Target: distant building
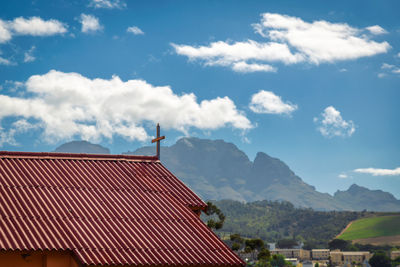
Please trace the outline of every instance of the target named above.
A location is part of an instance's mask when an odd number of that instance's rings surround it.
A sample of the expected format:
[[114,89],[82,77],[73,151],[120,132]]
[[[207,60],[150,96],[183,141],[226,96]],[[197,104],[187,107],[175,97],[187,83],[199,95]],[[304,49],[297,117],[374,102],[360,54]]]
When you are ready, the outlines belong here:
[[309,260],[310,258],[310,251],[301,249],[274,249],[276,250],[271,250],[271,253],[272,255],[279,254],[283,255],[286,258],[295,258],[299,260]]
[[311,254],[312,259],[315,260],[328,260],[330,255],[330,250],[328,249],[312,249]]
[[296,266],[299,264],[299,260],[296,258],[285,258],[285,261],[292,263],[295,267]]
[[299,242],[298,245],[297,245],[292,248],[298,249],[302,249],[304,245],[304,243],[303,242]]
[[322,267],[326,267],[328,266],[326,262],[324,261],[304,261],[301,266],[304,267],[316,267],[314,266],[318,263],[319,266]]
[[268,244],[268,249],[271,251],[276,249],[276,243],[268,243],[267,246]]
[[400,250],[393,250],[395,251],[391,251],[390,256],[391,260],[393,260],[397,258],[398,257],[400,257]]
[[302,262],[302,267],[314,267],[313,262],[311,261],[306,261]]
[[332,264],[336,266],[338,265],[341,266],[347,266],[349,263],[350,265],[353,263],[360,264],[364,264],[362,265],[366,266],[366,262],[368,262],[372,255],[369,251],[331,251],[330,254],[330,259]]

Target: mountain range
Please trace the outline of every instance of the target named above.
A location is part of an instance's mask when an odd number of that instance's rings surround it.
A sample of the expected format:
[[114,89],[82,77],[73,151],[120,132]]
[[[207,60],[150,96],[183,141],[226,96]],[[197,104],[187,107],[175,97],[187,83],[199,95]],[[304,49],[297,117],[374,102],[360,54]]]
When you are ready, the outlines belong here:
[[[314,187],[306,183],[299,177],[281,160],[270,156],[263,152],[258,152],[253,162],[249,160],[248,156],[233,144],[220,140],[212,140],[187,137],[178,140],[174,145],[167,147],[161,147],[161,162],[173,173],[178,177],[201,197],[207,200],[213,200],[230,199],[245,202],[261,200],[269,200],[288,201],[299,207],[312,208],[316,210],[351,210],[358,211],[362,210],[381,211],[400,211],[400,202],[392,194],[378,190],[372,190],[353,184],[347,191],[337,191],[333,196],[327,193],[318,192]],[[83,141],[74,141],[73,144],[67,143],[57,148],[56,152],[83,153],[109,153],[109,149]],[[155,146],[146,146],[133,151],[129,151],[122,154],[147,155],[155,155]]]

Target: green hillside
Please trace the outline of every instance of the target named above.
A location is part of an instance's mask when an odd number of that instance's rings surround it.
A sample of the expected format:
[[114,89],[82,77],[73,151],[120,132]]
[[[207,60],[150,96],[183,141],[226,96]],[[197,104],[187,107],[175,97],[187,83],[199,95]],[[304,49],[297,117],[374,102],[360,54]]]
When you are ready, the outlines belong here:
[[340,212],[334,211],[327,212],[317,211],[310,209],[300,209],[288,202],[266,201],[268,200],[245,203],[230,200],[212,201],[227,216],[223,227],[219,232],[220,234],[224,233],[228,234],[233,233],[237,233],[244,237],[251,238],[260,238],[267,242],[276,242],[282,239],[290,239],[294,238],[305,243],[309,248],[322,248],[327,247],[328,242],[336,236],[349,222],[368,216],[372,216],[377,213],[369,212],[356,212],[344,211]]
[[338,238],[346,240],[350,240],[370,238],[382,236],[400,235],[400,215],[394,215],[392,216],[372,217],[359,219],[353,222],[348,229],[345,230],[343,234],[338,237]]

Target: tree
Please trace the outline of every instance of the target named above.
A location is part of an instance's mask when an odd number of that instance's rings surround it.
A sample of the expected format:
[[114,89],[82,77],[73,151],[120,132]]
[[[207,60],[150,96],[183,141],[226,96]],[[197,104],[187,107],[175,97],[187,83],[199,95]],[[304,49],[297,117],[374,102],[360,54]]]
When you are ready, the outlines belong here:
[[392,266],[389,258],[384,251],[379,251],[375,253],[374,254],[371,258],[370,257],[369,263],[371,266],[372,267],[390,267]]
[[237,251],[240,249],[241,245],[238,243],[233,243],[231,247],[232,250]]
[[239,235],[241,234],[234,233],[236,234],[231,234],[230,236],[230,240],[234,242],[242,244],[244,241],[244,239]]
[[287,264],[286,263],[284,256],[279,254],[275,254],[277,255],[273,255],[271,261],[270,261],[272,266],[277,267],[283,267]]
[[400,256],[396,258],[392,261],[392,266],[399,266],[400,264]]
[[262,248],[259,253],[257,257],[258,260],[269,260],[271,257],[270,251],[268,249],[264,248]]
[[[256,239],[249,239],[245,240],[245,252],[247,253],[255,253],[253,252],[257,249],[259,251],[264,248],[264,241],[258,238]],[[254,258],[254,254],[253,255]]]
[[[217,206],[216,206],[211,202],[207,202],[207,209],[205,213],[206,215],[212,217],[207,221],[207,225],[209,228],[217,230],[222,228],[225,220],[225,216]],[[218,221],[215,220],[215,217],[218,217]]]
[[341,239],[333,239],[328,243],[329,249],[334,250],[336,249],[345,250],[348,248],[349,244],[349,242]]
[[244,239],[239,235],[241,234],[234,233],[236,234],[231,234],[230,236],[230,240],[233,242],[231,247],[232,249],[232,250],[236,251],[240,250],[240,249],[242,246],[244,242]]
[[318,262],[313,266],[315,267],[319,267],[319,263]]
[[258,238],[254,239],[247,239],[245,242],[246,247],[250,247],[252,250],[257,249],[261,250],[261,248],[264,248],[264,244],[263,240],[262,240]]
[[293,239],[282,239],[278,241],[277,244],[279,248],[293,248],[293,247],[298,245],[297,241]]
[[263,259],[259,259],[261,260],[258,260],[254,266],[257,267],[272,267],[271,263],[270,262],[270,261]]

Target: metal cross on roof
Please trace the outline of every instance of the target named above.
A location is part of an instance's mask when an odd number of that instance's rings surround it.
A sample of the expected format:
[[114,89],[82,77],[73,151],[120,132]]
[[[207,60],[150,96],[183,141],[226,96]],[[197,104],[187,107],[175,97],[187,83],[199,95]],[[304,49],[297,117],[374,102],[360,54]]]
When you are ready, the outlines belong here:
[[166,138],[164,137],[166,136],[160,136],[160,126],[158,122],[157,127],[157,136],[156,138],[152,140],[152,144],[153,143],[157,142],[156,149],[157,158],[160,159],[160,141]]

